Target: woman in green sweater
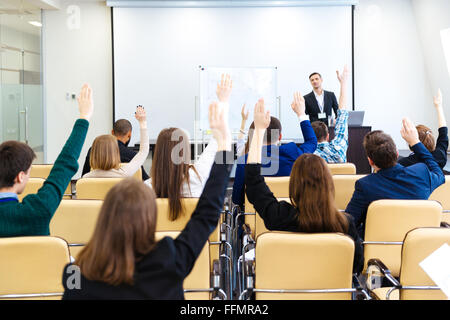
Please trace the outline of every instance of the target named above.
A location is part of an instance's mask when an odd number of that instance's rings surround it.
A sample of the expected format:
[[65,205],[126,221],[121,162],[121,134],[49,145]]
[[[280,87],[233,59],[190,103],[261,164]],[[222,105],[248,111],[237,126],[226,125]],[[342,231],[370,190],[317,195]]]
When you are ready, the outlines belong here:
[[0,237],[28,236],[49,235],[49,223],[61,201],[65,190],[71,179],[78,170],[78,161],[86,136],[93,110],[92,89],[86,84],[82,87],[78,102],[80,117],[75,123],[71,134],[53,166],[52,170],[43,185],[36,194],[27,195],[20,203],[17,195],[22,193],[28,181],[32,162],[36,156],[33,151],[27,144],[16,141],[6,141],[0,145]]

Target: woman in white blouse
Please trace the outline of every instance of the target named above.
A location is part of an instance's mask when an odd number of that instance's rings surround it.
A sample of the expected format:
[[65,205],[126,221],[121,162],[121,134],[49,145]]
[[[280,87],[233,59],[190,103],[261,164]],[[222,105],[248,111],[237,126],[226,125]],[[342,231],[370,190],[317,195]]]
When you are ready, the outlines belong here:
[[138,120],[140,128],[140,147],[139,151],[130,162],[121,166],[120,154],[116,137],[112,135],[103,135],[96,138],[93,143],[90,156],[90,161],[91,171],[82,176],[82,178],[117,178],[133,176],[143,164],[147,158],[149,151],[149,140],[147,128],[146,112],[142,106],[138,106],[134,117]]
[[[169,216],[171,220],[176,220],[182,211],[182,198],[187,197],[200,197],[211,170],[218,147],[216,139],[212,138],[200,157],[191,165],[191,149],[188,136],[185,131],[178,128],[169,128],[161,131],[158,136],[152,160],[151,178],[144,182],[153,188],[158,198],[169,198]],[[229,75],[223,75],[216,91],[219,101],[219,108],[226,108],[226,122],[228,122],[228,103],[232,88],[232,82]]]

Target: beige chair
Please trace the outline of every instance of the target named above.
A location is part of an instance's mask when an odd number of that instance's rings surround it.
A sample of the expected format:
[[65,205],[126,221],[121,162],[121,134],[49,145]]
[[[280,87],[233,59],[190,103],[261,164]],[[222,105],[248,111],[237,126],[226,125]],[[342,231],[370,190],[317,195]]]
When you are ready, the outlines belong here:
[[371,289],[371,293],[378,299],[383,300],[394,300],[398,299],[403,300],[448,300],[448,298],[425,272],[419,264],[436,250],[445,244],[450,245],[450,228],[418,228],[412,230],[407,233],[403,241],[399,281],[393,278],[389,270],[380,259],[374,259],[369,262],[369,266],[374,266],[380,273],[388,278],[392,283],[394,287],[384,287]]
[[[183,285],[186,300],[207,300],[211,299],[211,294],[215,289],[210,285],[211,273],[213,272],[210,266],[209,249],[208,251],[209,242],[207,242],[201,252],[197,259],[191,272],[185,279]],[[172,238],[176,238],[181,232],[171,232],[165,231],[163,232],[156,232],[155,235],[156,242],[167,236]]]
[[332,175],[340,175],[344,174],[347,175],[352,174],[356,174],[356,166],[352,163],[329,163],[328,166]]
[[422,227],[440,227],[442,207],[437,201],[425,200],[379,200],[371,203],[368,209],[366,220],[364,247],[364,270],[366,270],[368,261],[374,258],[380,259],[390,269],[393,276],[398,277],[400,272],[401,258],[401,250],[404,238],[407,232],[415,228]]
[[[38,178],[47,179],[53,167],[53,164],[34,164],[31,166],[30,177],[31,178]],[[64,197],[62,198],[69,199],[72,197],[72,191],[71,182],[69,182],[69,184],[66,189],[64,193]]]
[[[198,202],[198,198],[182,198],[184,210],[177,220],[173,221],[169,220],[169,204],[168,199],[164,198],[156,199],[158,215],[156,229],[157,232],[164,231],[182,231],[186,225],[189,221],[193,213],[196,208]],[[219,259],[220,251],[220,228],[221,220],[219,219],[218,225],[209,238],[210,244],[210,262],[212,267],[215,260]]]
[[61,299],[64,289],[62,283],[62,275],[65,265],[70,262],[69,249],[67,243],[63,240],[59,238],[44,236],[40,237],[24,237],[0,238],[0,299]]
[[353,195],[356,181],[364,177],[366,175],[358,175],[354,174],[352,175],[333,175],[333,179],[335,190],[335,201],[337,206],[339,210],[345,210]]
[[434,190],[434,192],[430,195],[429,200],[435,200],[440,202],[442,206],[444,211],[446,211],[450,212],[450,176],[445,176],[445,183]]
[[[289,198],[289,175],[284,177],[263,177],[267,185],[276,198]],[[259,221],[258,225],[256,224],[257,218],[256,212],[252,204],[248,200],[246,195],[245,198],[245,223],[249,226],[252,233],[252,237],[255,238],[256,234],[256,230],[259,226],[260,231],[257,233],[259,234],[268,230],[264,227],[264,222]]]
[[82,178],[77,181],[76,186],[76,199],[104,200],[104,199],[111,188],[118,183],[124,179],[122,178]]
[[89,241],[95,229],[98,217],[103,201],[101,200],[62,200],[50,223],[50,235],[62,238],[68,242],[71,256],[76,259],[79,253]]
[[[142,169],[140,166],[139,168],[133,176],[135,178],[139,181],[142,181]],[[120,166],[121,167],[127,163],[121,163]]]
[[335,233],[308,234],[304,233],[276,232],[269,232],[259,236],[256,243],[256,248],[254,270],[247,265],[246,269],[251,272],[245,276],[254,278],[254,287],[249,287],[241,294],[240,299],[248,298],[254,292],[256,299],[269,300],[322,300],[351,299],[351,293],[357,290],[352,288],[352,275],[354,251],[354,241],[346,235]]
[[29,178],[24,190],[21,194],[18,195],[19,201],[20,203],[23,199],[23,198],[30,194],[34,194],[38,192],[38,191],[43,185],[45,181],[45,179],[41,178]]

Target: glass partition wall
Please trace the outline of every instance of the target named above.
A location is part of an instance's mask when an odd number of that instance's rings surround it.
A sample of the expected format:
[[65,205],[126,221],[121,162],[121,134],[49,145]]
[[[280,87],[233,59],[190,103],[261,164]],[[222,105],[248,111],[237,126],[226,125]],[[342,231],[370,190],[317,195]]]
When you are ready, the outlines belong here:
[[41,10],[10,10],[10,12],[0,12],[0,133],[0,141],[15,140],[27,143],[35,152],[37,157],[34,163],[44,163],[44,128],[42,94],[41,51]]

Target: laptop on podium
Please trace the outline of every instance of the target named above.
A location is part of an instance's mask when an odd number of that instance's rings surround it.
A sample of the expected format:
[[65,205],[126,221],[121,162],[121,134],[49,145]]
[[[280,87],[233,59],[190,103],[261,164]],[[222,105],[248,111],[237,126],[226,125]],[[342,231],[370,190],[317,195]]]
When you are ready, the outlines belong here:
[[362,126],[364,118],[365,111],[349,111],[348,126]]

